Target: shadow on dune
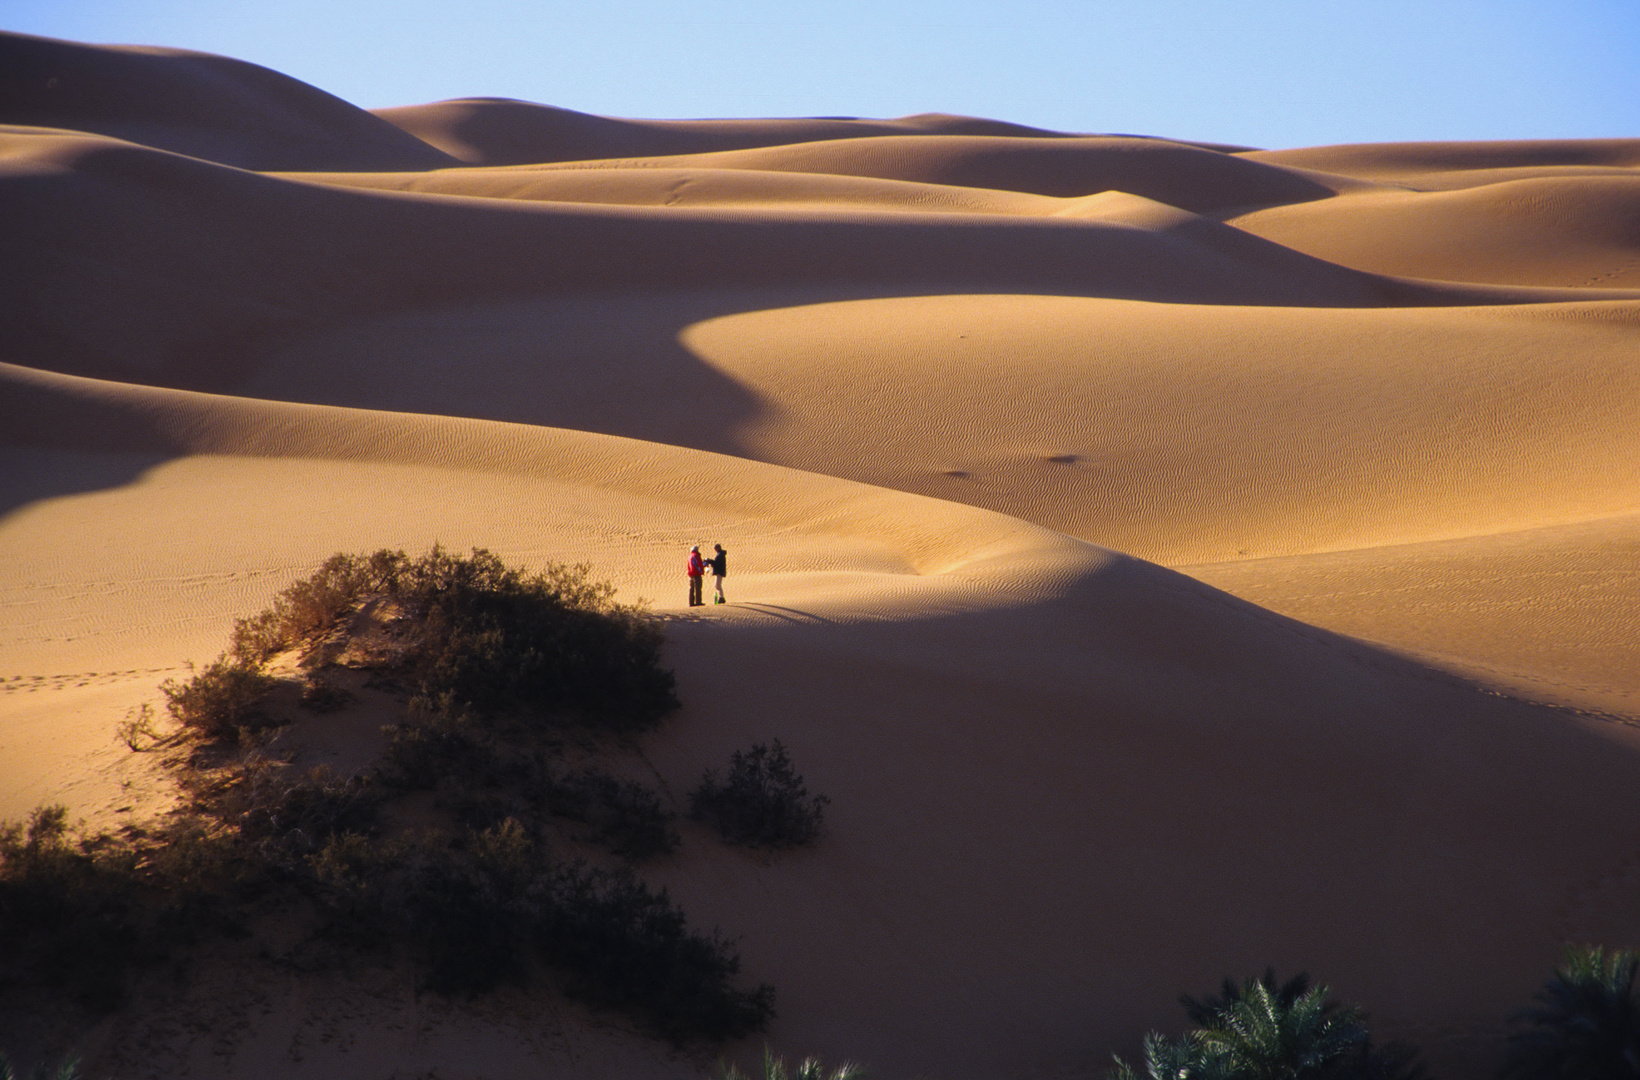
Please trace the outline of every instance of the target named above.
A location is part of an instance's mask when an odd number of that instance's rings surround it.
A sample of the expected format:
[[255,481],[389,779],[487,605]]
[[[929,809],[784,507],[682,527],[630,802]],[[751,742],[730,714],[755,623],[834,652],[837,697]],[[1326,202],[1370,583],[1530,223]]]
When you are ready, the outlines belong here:
[[83,385],[88,392],[78,397],[63,393],[55,378],[0,362],[0,477],[0,518],[32,503],[46,499],[115,488],[134,482],[147,470],[187,451],[184,441],[157,424],[95,392],[95,384]]
[[[1595,887],[1640,847],[1636,747],[1550,709],[1500,697],[1402,657],[1281,617],[1153,565],[1123,559],[1078,580],[1060,597],[1011,608],[837,627],[806,623],[678,627],[680,647],[712,675],[684,688],[688,708],[709,710],[723,739],[780,736],[801,756],[809,782],[833,798],[833,836],[813,864],[772,876],[735,865],[708,885],[677,880],[684,902],[743,930],[749,968],[768,972],[786,993],[782,1038],[819,1052],[859,1054],[887,1072],[976,1076],[1065,1069],[1079,1047],[1096,1061],[1173,1017],[1177,994],[1265,969],[1309,970],[1373,1012],[1375,1033],[1422,1042],[1441,1076],[1488,1076],[1505,1024],[1566,939],[1604,940],[1637,913],[1633,899]],[[881,982],[857,978],[884,957],[917,956]]]
[[125,452],[99,452],[31,446],[0,445],[0,523],[10,513],[41,500],[118,488],[136,481],[149,469],[166,461],[168,455]]
[[91,132],[241,168],[256,169],[416,170],[454,164],[448,156],[366,111],[296,79],[250,63],[221,56],[170,49],[99,46],[0,32],[0,123]]

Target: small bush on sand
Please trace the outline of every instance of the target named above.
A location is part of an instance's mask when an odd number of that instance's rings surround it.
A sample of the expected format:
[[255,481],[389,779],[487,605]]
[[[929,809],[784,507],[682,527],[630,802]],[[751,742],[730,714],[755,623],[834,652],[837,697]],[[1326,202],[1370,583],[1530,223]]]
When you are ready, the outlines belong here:
[[436,700],[421,695],[409,701],[407,723],[386,726],[388,740],[384,776],[389,783],[411,790],[432,790],[442,781],[473,786],[492,786],[503,768],[495,742],[477,716],[447,694]]
[[116,736],[134,752],[143,752],[154,749],[164,738],[153,726],[153,707],[149,704],[145,703],[128,711],[125,718],[116,728]]
[[691,796],[691,816],[712,823],[729,843],[778,848],[809,844],[819,837],[829,799],[826,795],[809,796],[802,777],[795,772],[784,745],[777,738],[772,745],[754,744],[749,750],[734,752],[726,779],[719,780],[715,771],[708,770]]
[[1575,1077],[1585,1080],[1640,1080],[1640,988],[1636,984],[1640,956],[1629,950],[1605,951],[1601,946],[1574,946],[1567,949],[1565,962],[1534,996],[1539,1005],[1519,1012],[1512,1020],[1519,1029],[1510,1036],[1502,1075],[1523,1080],[1552,1080]]
[[197,732],[205,738],[236,742],[242,729],[260,726],[267,719],[261,708],[262,701],[275,684],[275,680],[263,672],[259,665],[249,664],[236,657],[223,656],[185,682],[169,679],[161,686],[171,715],[186,728]]
[[265,887],[269,867],[246,851],[239,838],[198,817],[184,814],[153,830],[130,829],[127,836],[89,834],[68,824],[63,806],[36,809],[26,823],[0,823],[0,988],[59,989],[92,1013],[106,1011],[121,1003],[131,972],[161,960],[206,931],[231,930],[239,926],[233,903]]
[[739,1038],[765,1027],[774,1016],[772,987],[762,985],[748,992],[733,988],[731,980],[739,971],[740,961],[730,942],[689,930],[684,914],[670,900],[665,890],[654,891],[626,869],[607,871],[572,865],[559,868],[552,883],[554,910],[544,929],[546,949],[553,961],[571,973],[569,991],[595,1005],[616,1008],[646,1016],[658,1032],[676,1040],[703,1037],[715,1040]]
[[335,834],[343,832],[366,833],[374,827],[380,792],[367,776],[338,776],[322,765],[293,781],[284,778],[246,791],[235,809],[240,836],[261,847],[263,856],[281,865],[316,852]]
[[612,586],[590,581],[587,568],[552,565],[532,576],[505,567],[493,554],[477,549],[465,560],[438,549],[404,566],[389,592],[407,618],[422,629],[408,645],[405,663],[431,694],[447,693],[483,712],[522,713],[538,719],[571,719],[607,730],[629,732],[649,729],[677,705],[672,674],[659,666],[660,631],[642,612],[614,603]]
[[410,702],[410,722],[387,727],[388,747],[383,775],[390,784],[409,790],[439,790],[448,797],[463,823],[480,829],[527,811],[541,811],[589,826],[582,838],[628,859],[643,859],[675,850],[681,842],[657,793],[639,783],[621,780],[593,767],[564,772],[553,765],[548,754],[513,732],[497,732],[447,693],[435,700],[420,696]]
[[[1271,969],[1240,984],[1226,978],[1221,993],[1198,1000],[1187,995],[1180,1000],[1197,1028],[1174,1040],[1153,1032],[1144,1039],[1144,1075],[1154,1080],[1422,1080],[1424,1074],[1413,1049],[1397,1043],[1375,1050],[1360,1010],[1328,1000],[1328,987],[1311,984],[1303,973],[1281,984]],[[1138,1080],[1140,1073],[1117,1057],[1110,1080]]]

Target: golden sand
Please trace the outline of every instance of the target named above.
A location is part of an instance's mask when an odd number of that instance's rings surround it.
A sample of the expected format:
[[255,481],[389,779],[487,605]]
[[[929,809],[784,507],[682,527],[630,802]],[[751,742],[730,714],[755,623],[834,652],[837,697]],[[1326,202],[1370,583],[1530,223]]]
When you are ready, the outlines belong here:
[[[1505,1014],[1524,1004],[1569,939],[1633,945],[1640,922],[1640,425],[1640,141],[1355,146],[1269,152],[1125,137],[1069,136],[960,117],[847,120],[627,121],[487,99],[366,113],[301,84],[219,58],[0,37],[0,51],[77,73],[77,97],[20,103],[0,130],[0,195],[9,211],[0,415],[0,819],[53,800],[106,824],[166,803],[165,782],[113,739],[117,721],[335,550],[482,546],[523,565],[583,561],[664,616],[684,709],[645,750],[674,793],[737,747],[778,735],[834,809],[823,845],[773,862],[714,847],[696,834],[656,873],[698,923],[739,935],[747,979],[778,985],[777,1050],[869,1061],[876,1076],[1093,1076],[1225,975],[1308,970],[1372,1013],[1375,1035],[1413,1039],[1444,1077],[1489,1076]],[[319,978],[150,1003],[98,1029],[92,1060],[208,1076],[695,1076],[707,1062],[521,999],[474,1006],[368,998]],[[731,550],[730,605],[689,614],[681,567],[691,543]],[[192,1036],[138,1037],[186,1010],[198,1024],[237,1031],[220,1054]]]

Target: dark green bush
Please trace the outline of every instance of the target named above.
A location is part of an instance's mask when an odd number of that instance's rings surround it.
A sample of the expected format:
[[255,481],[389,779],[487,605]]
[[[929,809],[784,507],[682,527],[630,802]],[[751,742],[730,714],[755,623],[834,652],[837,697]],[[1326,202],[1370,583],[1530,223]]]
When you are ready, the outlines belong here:
[[736,990],[731,983],[741,964],[731,945],[715,935],[710,937],[689,930],[683,912],[672,904],[665,890],[653,891],[628,870],[605,871],[575,865],[558,868],[551,882],[552,907],[541,929],[547,957],[568,973],[568,992],[594,1005],[619,1009],[645,1018],[658,1033],[678,1041],[696,1038],[735,1039],[763,1028],[774,1016],[772,987],[763,985],[752,991]]
[[356,834],[338,834],[311,861],[317,880],[331,888],[331,904],[351,935],[383,947],[406,943],[421,965],[425,986],[443,993],[476,993],[526,976],[528,956],[528,912],[521,904],[531,879],[539,874],[531,843],[517,822],[506,822],[494,829],[457,837],[434,832],[376,842]]
[[689,930],[685,916],[662,891],[653,891],[627,871],[605,871],[554,862],[518,821],[509,821],[493,828],[456,837],[429,834],[376,843],[355,835],[338,835],[311,860],[317,880],[330,887],[333,905],[346,916],[352,932],[381,944],[411,942],[425,968],[427,985],[443,992],[474,992],[525,977],[531,964],[540,963],[561,972],[567,993],[595,1006],[621,1010],[642,1020],[656,1032],[676,1040],[733,1038],[759,1029],[773,1016],[771,988],[741,991],[731,985],[740,963],[730,943]]
[[607,730],[630,732],[648,729],[677,706],[674,676],[659,665],[662,638],[656,624],[637,610],[614,603],[612,586],[590,581],[587,568],[552,565],[532,576],[507,568],[493,554],[476,548],[469,559],[453,556],[436,547],[429,555],[406,564],[388,591],[410,621],[423,628],[408,647],[405,663],[431,695],[447,693],[483,712],[521,713],[541,719],[582,721]]
[[184,726],[208,738],[237,743],[241,729],[261,726],[267,719],[262,709],[262,701],[275,684],[275,680],[263,673],[259,666],[250,665],[237,658],[223,656],[186,681],[168,680],[161,686],[171,715]]
[[591,580],[588,567],[551,564],[535,574],[508,567],[494,554],[477,548],[467,557],[436,547],[415,560],[395,551],[333,556],[314,575],[287,588],[266,611],[236,624],[228,666],[254,671],[280,650],[313,646],[342,631],[368,606],[386,607],[391,648],[378,641],[379,662],[393,677],[433,698],[447,695],[485,715],[516,714],[549,721],[572,721],[620,732],[644,731],[677,706],[674,676],[660,666],[661,633],[654,621],[638,609],[615,602],[613,586]]
[[89,835],[68,826],[64,807],[37,808],[26,824],[0,823],[0,986],[59,989],[93,1012],[118,1006],[132,971],[162,960],[204,932],[235,931],[240,925],[233,907],[265,884],[266,864],[246,852],[237,834],[225,833],[200,817],[182,815],[150,833],[135,828],[130,839],[106,834]]
[[1640,1076],[1640,988],[1635,985],[1640,956],[1629,950],[1605,951],[1601,946],[1574,946],[1567,949],[1565,962],[1534,996],[1539,1005],[1519,1012],[1512,1020],[1519,1029],[1510,1036],[1502,1075],[1523,1080],[1637,1080]]
[[422,695],[409,702],[410,722],[384,728],[388,738],[385,774],[389,782],[414,790],[427,790],[438,786],[441,778],[479,786],[496,783],[504,769],[496,741],[472,712],[454,701],[452,695],[444,694],[436,701]]
[[[732,983],[740,962],[731,944],[692,931],[664,891],[652,891],[627,870],[605,871],[549,858],[546,840],[568,831],[549,823],[552,815],[584,823],[586,839],[630,860],[674,849],[679,841],[660,797],[643,786],[585,766],[569,773],[560,766],[565,744],[602,753],[677,706],[656,623],[640,611],[613,603],[613,587],[591,582],[584,567],[551,566],[540,574],[507,569],[493,554],[454,556],[437,547],[417,560],[393,551],[337,556],[234,629],[233,646],[189,681],[163,685],[171,712],[186,729],[231,745],[266,720],[261,704],[275,683],[263,670],[275,655],[304,649],[308,673],[303,703],[319,710],[347,704],[323,677],[333,662],[376,669],[377,681],[405,694],[405,722],[386,727],[387,753],[376,769],[340,777],[320,768],[303,773],[273,754],[271,742],[199,748],[180,770],[193,811],[149,832],[132,829],[132,840],[69,838],[61,808],[42,809],[27,826],[0,828],[0,979],[44,986],[52,977],[114,1002],[130,966],[162,955],[204,932],[248,933],[259,911],[272,904],[313,918],[319,936],[341,943],[409,953],[428,988],[467,994],[552,969],[572,994],[597,1006],[621,1009],[672,1040],[736,1037],[761,1027],[772,1016],[772,990],[739,991]],[[432,812],[446,830],[397,834],[388,802],[421,791],[414,814]],[[121,732],[134,749],[157,741],[140,714]]]
[[708,770],[691,796],[691,816],[714,824],[726,841],[738,844],[779,848],[808,844],[818,838],[830,799],[824,795],[809,796],[802,777],[795,772],[784,745],[777,738],[770,747],[756,743],[747,751],[734,751],[726,779],[720,781],[714,771]]
[[282,779],[251,793],[237,815],[240,834],[246,841],[260,845],[264,856],[281,863],[313,853],[338,832],[365,833],[373,827],[381,795],[366,776],[339,777],[322,765],[293,781]]
[[135,901],[136,859],[130,849],[106,837],[71,836],[62,805],[36,809],[26,826],[14,823],[0,824],[0,984],[33,983],[65,989],[88,1008],[99,1011],[114,1007],[122,997],[129,969],[139,961],[144,945]]

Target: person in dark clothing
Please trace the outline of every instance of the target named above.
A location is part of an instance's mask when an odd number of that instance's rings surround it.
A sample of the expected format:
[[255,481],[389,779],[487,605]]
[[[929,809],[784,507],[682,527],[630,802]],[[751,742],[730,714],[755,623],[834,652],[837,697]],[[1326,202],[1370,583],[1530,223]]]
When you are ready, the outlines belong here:
[[727,552],[720,544],[714,544],[715,556],[706,562],[711,570],[714,580],[715,591],[714,604],[720,604],[726,603],[723,587],[723,582],[727,572],[726,568]]
[[702,596],[703,585],[704,565],[698,546],[693,546],[691,550],[687,566],[687,573],[689,585],[689,606],[701,606],[704,602]]

